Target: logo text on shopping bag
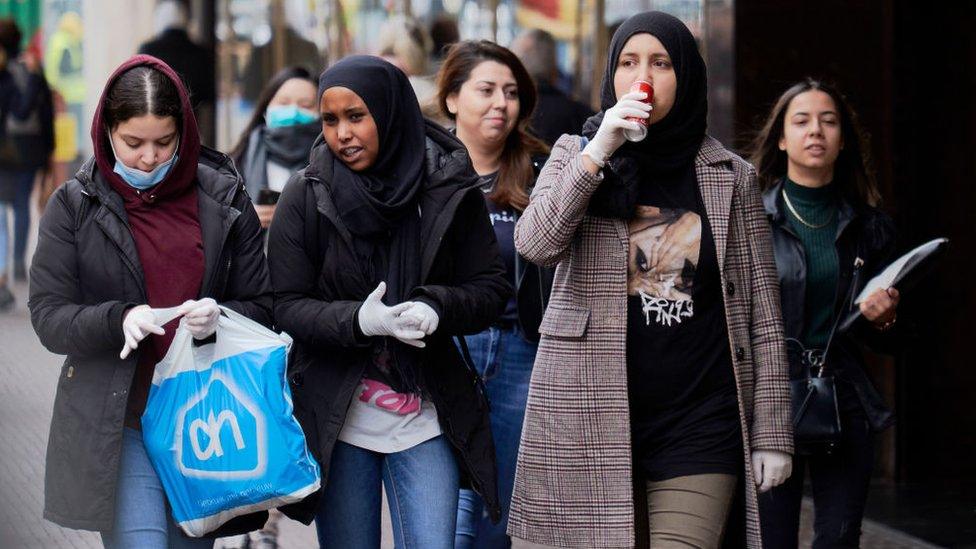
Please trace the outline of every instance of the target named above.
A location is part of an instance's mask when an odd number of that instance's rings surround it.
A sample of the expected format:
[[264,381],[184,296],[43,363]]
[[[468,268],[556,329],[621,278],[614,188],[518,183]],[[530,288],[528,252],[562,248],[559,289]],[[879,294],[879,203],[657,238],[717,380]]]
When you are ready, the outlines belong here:
[[262,411],[245,392],[240,390],[232,380],[218,371],[213,371],[213,375],[203,389],[190,397],[177,414],[174,437],[177,465],[184,475],[200,478],[223,479],[241,479],[256,478],[264,474],[267,466],[267,444],[266,421]]

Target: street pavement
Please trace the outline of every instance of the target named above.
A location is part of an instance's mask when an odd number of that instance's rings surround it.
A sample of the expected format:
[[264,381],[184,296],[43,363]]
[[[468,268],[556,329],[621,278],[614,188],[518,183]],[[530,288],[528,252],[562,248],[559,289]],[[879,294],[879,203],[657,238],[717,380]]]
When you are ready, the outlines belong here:
[[42,519],[43,497],[44,460],[55,389],[62,358],[48,352],[41,346],[30,325],[26,304],[26,284],[14,284],[13,289],[17,297],[16,309],[0,315],[0,442],[0,548],[101,548],[100,538],[95,534],[64,529]]

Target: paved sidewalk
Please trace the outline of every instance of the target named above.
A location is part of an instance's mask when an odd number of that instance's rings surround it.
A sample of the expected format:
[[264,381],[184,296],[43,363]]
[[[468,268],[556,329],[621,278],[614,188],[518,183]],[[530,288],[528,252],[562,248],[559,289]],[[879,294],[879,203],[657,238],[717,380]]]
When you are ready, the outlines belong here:
[[42,519],[43,497],[44,460],[55,389],[62,358],[45,351],[30,326],[26,305],[26,284],[14,284],[13,289],[17,297],[16,310],[0,314],[0,442],[0,512],[0,547],[8,548],[101,548],[100,538],[95,534],[64,529]]

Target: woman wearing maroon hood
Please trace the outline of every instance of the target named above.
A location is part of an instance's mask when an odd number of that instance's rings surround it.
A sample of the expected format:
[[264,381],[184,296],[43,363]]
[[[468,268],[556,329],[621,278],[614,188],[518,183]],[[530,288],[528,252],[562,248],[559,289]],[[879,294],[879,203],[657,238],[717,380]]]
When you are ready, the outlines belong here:
[[215,331],[220,303],[270,327],[271,294],[258,220],[232,162],[223,154],[201,147],[188,93],[175,72],[161,60],[141,54],[122,64],[109,79],[98,106],[91,133],[95,153],[73,178],[56,190],[42,218],[36,253],[32,262],[29,306],[34,327],[42,343],[53,352],[67,355],[58,384],[47,454],[45,485],[45,518],[67,527],[100,531],[106,547],[210,547],[213,541],[182,538],[169,515],[160,482],[148,460],[142,440],[141,421],[155,364],[165,355],[179,320],[161,326],[151,309],[180,306],[184,324],[197,339],[209,338]]

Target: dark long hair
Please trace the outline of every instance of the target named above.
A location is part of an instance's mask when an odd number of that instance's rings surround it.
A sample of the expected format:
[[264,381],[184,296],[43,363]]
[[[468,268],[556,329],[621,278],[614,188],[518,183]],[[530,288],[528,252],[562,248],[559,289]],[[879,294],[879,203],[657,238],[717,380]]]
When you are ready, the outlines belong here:
[[132,118],[149,114],[162,118],[169,116],[174,117],[178,130],[182,134],[183,113],[180,93],[173,81],[165,73],[148,66],[137,66],[122,74],[114,83],[107,94],[104,105],[104,120],[107,128],[114,129],[121,123]]
[[855,204],[877,206],[881,201],[871,157],[869,137],[862,127],[855,112],[845,97],[832,85],[808,77],[787,89],[776,101],[760,131],[749,148],[750,161],[755,166],[760,187],[763,191],[775,185],[787,172],[787,155],[777,147],[784,132],[785,114],[792,100],[801,93],[814,90],[822,91],[831,97],[839,113],[841,124],[841,134],[844,145],[835,163],[834,180],[842,184],[841,193]]
[[238,162],[246,149],[249,139],[250,133],[257,127],[265,124],[265,112],[272,99],[282,86],[289,80],[297,78],[308,81],[317,88],[318,83],[308,70],[300,66],[290,66],[281,70],[272,77],[262,90],[256,102],[254,111],[248,123],[242,132],[238,141],[227,155],[234,159]]
[[535,176],[532,161],[532,155],[548,154],[549,148],[544,142],[528,133],[527,128],[537,101],[537,94],[534,82],[518,58],[509,50],[490,41],[461,41],[451,47],[437,75],[437,100],[441,112],[453,121],[457,117],[447,110],[447,97],[460,91],[461,86],[469,79],[474,68],[485,61],[495,61],[508,67],[512,72],[517,84],[520,107],[516,125],[507,137],[500,160],[500,165],[495,189],[489,197],[498,204],[509,205],[521,211],[529,204],[528,189],[534,184]]
[[20,52],[22,36],[22,34],[17,24],[11,17],[0,18],[0,46],[6,53],[9,61],[14,60]]

